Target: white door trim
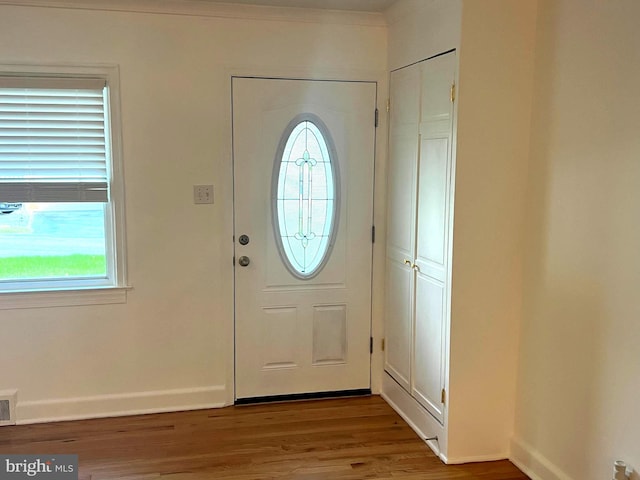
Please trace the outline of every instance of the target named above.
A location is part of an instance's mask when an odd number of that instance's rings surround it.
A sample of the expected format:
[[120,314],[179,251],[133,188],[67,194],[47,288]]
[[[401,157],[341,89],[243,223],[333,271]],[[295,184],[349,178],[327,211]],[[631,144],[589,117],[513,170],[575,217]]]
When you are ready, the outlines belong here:
[[[375,104],[379,102],[379,81],[329,76],[325,78],[311,77],[304,75],[265,75],[231,74],[230,90],[231,104],[231,166],[232,182],[235,181],[236,160],[234,156],[234,142],[233,133],[234,123],[233,100],[233,80],[242,78],[272,80],[293,80],[315,82],[327,82],[373,84],[375,88]],[[237,294],[236,269],[233,268],[233,321],[231,349],[230,354],[232,368],[228,370],[228,378],[232,381],[227,384],[234,387],[227,391],[228,404],[235,403],[236,393],[236,313],[236,305],[235,298]],[[374,225],[376,215],[375,204],[375,198],[378,193],[376,187],[376,164],[378,160],[378,142],[377,127],[374,131],[374,142],[372,164],[372,178],[373,186],[371,194],[371,225]],[[373,323],[375,314],[373,309],[376,272],[374,268],[375,262],[375,247],[372,243],[371,250],[370,308],[369,323],[369,337],[373,336],[374,327]],[[235,229],[235,220],[237,212],[236,205],[236,194],[235,189],[232,185],[232,212],[231,216],[233,241],[233,254],[236,254],[236,246],[235,237],[240,234]],[[374,385],[372,376],[374,356],[370,355],[369,360],[369,393]]]

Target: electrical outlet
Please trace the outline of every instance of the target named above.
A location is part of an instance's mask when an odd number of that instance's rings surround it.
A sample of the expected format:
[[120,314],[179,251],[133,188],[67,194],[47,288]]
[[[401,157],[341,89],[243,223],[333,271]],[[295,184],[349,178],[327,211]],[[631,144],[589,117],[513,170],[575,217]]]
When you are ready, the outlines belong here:
[[194,185],[193,189],[194,193],[194,204],[214,204],[214,198],[213,185]]

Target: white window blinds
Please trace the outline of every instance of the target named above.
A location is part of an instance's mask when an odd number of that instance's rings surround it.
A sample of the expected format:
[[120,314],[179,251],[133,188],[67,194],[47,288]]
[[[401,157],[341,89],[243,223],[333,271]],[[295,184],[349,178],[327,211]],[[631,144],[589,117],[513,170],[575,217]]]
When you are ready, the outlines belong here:
[[0,202],[108,202],[108,118],[105,80],[92,78],[5,77],[0,76]]

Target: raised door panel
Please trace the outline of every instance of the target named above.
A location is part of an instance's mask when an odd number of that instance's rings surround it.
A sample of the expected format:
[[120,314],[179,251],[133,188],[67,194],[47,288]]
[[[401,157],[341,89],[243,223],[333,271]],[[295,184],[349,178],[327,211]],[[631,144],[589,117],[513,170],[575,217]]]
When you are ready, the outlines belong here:
[[387,261],[387,297],[385,317],[386,321],[386,334],[385,349],[386,353],[385,370],[404,388],[410,392],[412,341],[413,332],[412,325],[412,294],[413,272],[410,267],[393,261]]
[[387,256],[393,260],[402,262],[406,259],[412,260],[414,254],[415,220],[415,204],[416,162],[418,150],[417,134],[398,134],[391,139],[390,152],[390,161],[388,177],[388,217]]
[[387,196],[388,200],[387,215],[387,253],[389,257],[401,262],[413,258],[414,250],[416,205],[415,199],[417,180],[418,136],[419,126],[420,106],[415,97],[415,92],[419,91],[420,72],[417,67],[391,73],[391,97],[393,104],[390,119],[389,160],[387,182]]
[[447,200],[448,161],[449,141],[448,136],[436,137],[426,137],[421,137],[421,145],[418,200],[417,255],[417,260],[424,262],[423,273],[427,273],[443,281],[446,254]]
[[443,419],[443,405],[441,401],[441,393],[444,383],[444,326],[445,302],[444,285],[440,282],[436,281],[425,275],[418,273],[416,279],[415,332],[414,362],[412,380],[412,395],[435,417],[442,423]]
[[444,405],[442,401],[442,391],[445,386],[447,329],[449,303],[450,223],[452,164],[453,103],[451,96],[451,90],[455,77],[456,54],[450,53],[430,60],[421,65],[421,88],[420,145],[418,167],[417,210],[415,273],[414,356],[412,366],[412,394],[439,422],[444,423]]
[[421,98],[419,172],[418,193],[416,263],[422,273],[437,279],[442,282],[446,282],[447,260],[447,252],[449,227],[451,170],[451,146],[453,110],[453,104],[451,100],[451,88],[454,82],[455,66],[455,54],[451,53],[430,60],[421,65]]
[[419,112],[420,104],[416,100],[416,96],[419,91],[420,71],[417,66],[391,73],[391,103],[389,161],[387,180],[387,240],[385,337],[386,341],[385,356],[385,369],[405,390],[410,391],[412,343],[413,332],[412,315],[414,273],[411,267],[415,252],[415,228],[418,148]]

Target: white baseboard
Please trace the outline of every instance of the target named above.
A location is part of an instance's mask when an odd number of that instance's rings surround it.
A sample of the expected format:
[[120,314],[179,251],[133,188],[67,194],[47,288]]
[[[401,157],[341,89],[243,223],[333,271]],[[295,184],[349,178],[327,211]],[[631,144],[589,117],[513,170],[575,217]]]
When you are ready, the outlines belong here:
[[520,469],[524,473],[533,480],[573,480],[573,479],[531,446],[523,440],[518,438],[511,439],[511,450],[510,461]]
[[445,463],[453,465],[456,464],[460,464],[482,462],[488,462],[504,460],[509,458],[508,452],[503,452],[505,453],[495,454],[474,456],[462,457],[450,457],[446,459]]
[[[447,464],[446,451],[446,439],[444,427],[434,418],[413,398],[397,383],[385,372],[383,376],[382,389],[381,396],[426,443],[443,462]],[[438,441],[426,440],[426,438],[438,437]]]
[[509,458],[509,452],[502,452],[493,454],[462,457],[451,457],[447,455],[447,435],[444,427],[432,416],[392,378],[386,371],[383,377],[381,396],[407,423],[422,439],[438,436],[438,441],[424,441],[445,464],[460,464],[476,462],[484,462],[502,460]]
[[226,390],[224,386],[212,386],[195,388],[140,392],[57,399],[52,399],[37,401],[18,401],[16,407],[16,418],[17,424],[25,424],[121,416],[224,407],[226,403]]

